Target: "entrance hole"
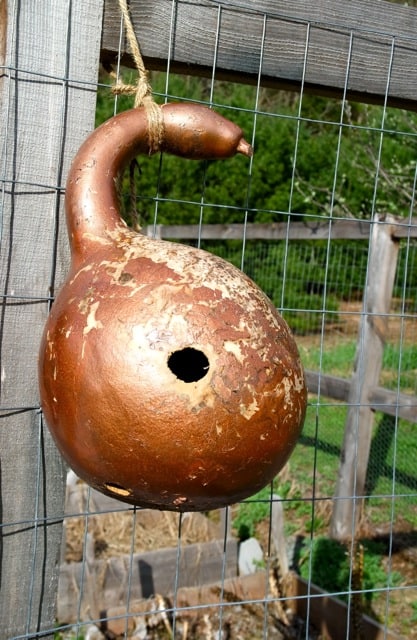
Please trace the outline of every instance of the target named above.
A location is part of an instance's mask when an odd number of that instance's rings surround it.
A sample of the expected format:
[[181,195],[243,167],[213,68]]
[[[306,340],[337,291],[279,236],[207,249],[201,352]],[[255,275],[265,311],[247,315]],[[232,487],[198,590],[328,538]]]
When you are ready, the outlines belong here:
[[189,347],[173,352],[168,359],[168,367],[176,377],[185,382],[195,382],[203,378],[207,373],[209,369],[209,361],[203,352],[199,350]]

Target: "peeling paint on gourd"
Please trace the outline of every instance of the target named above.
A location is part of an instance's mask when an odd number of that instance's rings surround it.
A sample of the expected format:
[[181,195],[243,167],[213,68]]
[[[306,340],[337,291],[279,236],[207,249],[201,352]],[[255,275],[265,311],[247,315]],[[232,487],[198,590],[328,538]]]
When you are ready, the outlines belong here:
[[[66,205],[72,260],[70,274],[54,303],[46,325],[40,351],[39,375],[42,406],[48,425],[60,451],[77,474],[95,488],[122,501],[142,506],[184,511],[215,509],[243,499],[265,486],[285,464],[300,434],[306,409],[306,388],[298,351],[287,325],[261,290],[238,269],[214,255],[190,247],[149,238],[128,229],[119,216],[114,178],[134,155],[147,152],[147,116],[141,108],[119,114],[93,132],[77,154],[68,179]],[[238,151],[251,152],[239,128],[206,108],[195,105],[163,105],[165,139],[162,148],[188,158],[227,157]]]

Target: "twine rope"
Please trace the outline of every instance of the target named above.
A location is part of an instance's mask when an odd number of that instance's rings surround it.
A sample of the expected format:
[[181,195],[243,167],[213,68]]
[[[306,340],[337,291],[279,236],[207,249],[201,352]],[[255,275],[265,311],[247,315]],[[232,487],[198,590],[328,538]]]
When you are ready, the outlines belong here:
[[[112,88],[112,92],[116,95],[135,95],[134,106],[136,108],[143,106],[146,112],[148,123],[148,139],[149,153],[152,154],[159,151],[163,138],[163,124],[161,107],[154,100],[152,94],[152,88],[148,78],[148,73],[145,67],[137,38],[133,26],[127,0],[119,0],[119,4],[125,26],[128,43],[138,72],[138,79],[136,85],[130,85],[116,81]],[[115,78],[115,72],[111,73]]]

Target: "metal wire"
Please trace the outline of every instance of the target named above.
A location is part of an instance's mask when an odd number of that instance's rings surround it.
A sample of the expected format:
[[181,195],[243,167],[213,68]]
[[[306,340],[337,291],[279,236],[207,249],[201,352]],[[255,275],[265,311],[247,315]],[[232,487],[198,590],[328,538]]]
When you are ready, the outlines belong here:
[[[271,271],[271,282],[275,282],[278,269],[283,273],[278,306],[283,313],[306,314],[315,318],[316,333],[307,349],[317,348],[318,387],[310,399],[308,411],[312,427],[299,442],[311,454],[305,462],[309,495],[290,496],[282,496],[281,501],[286,509],[309,508],[309,529],[303,532],[304,546],[312,549],[318,538],[315,522],[322,512],[339,501],[350,500],[353,506],[353,520],[364,499],[389,503],[386,585],[354,589],[354,550],[358,535],[353,525],[348,548],[350,555],[347,589],[334,589],[330,595],[343,597],[347,604],[347,639],[353,631],[352,610],[355,595],[384,597],[381,618],[385,638],[390,633],[391,595],[415,597],[417,584],[393,584],[396,521],[399,514],[398,500],[417,500],[417,479],[399,470],[401,439],[402,378],[406,348],[406,327],[417,320],[416,313],[407,309],[408,283],[416,249],[411,234],[403,240],[405,269],[402,277],[400,309],[379,313],[366,310],[368,300],[371,253],[374,249],[371,233],[367,246],[359,245],[357,255],[363,252],[363,290],[360,308],[332,309],[330,302],[333,285],[348,283],[348,264],[341,261],[335,267],[331,257],[335,241],[331,235],[332,225],[347,218],[336,206],[344,137],[354,132],[378,135],[370,220],[362,223],[371,228],[379,223],[379,194],[381,190],[383,144],[388,135],[413,142],[417,141],[417,131],[392,129],[387,117],[393,64],[397,46],[396,35],[357,27],[353,31],[330,21],[326,25],[275,12],[266,13],[237,2],[207,1],[218,14],[208,99],[185,98],[230,111],[230,118],[241,112],[252,114],[252,143],[254,147],[264,119],[285,120],[295,124],[288,208],[277,209],[252,205],[252,187],[257,167],[257,154],[248,163],[245,191],[241,204],[211,201],[207,188],[207,170],[203,174],[200,197],[178,198],[162,196],[161,179],[164,168],[163,157],[159,162],[159,176],[154,195],[141,196],[138,201],[152,203],[154,236],[158,234],[158,217],[165,204],[188,207],[198,212],[196,245],[205,249],[204,226],[207,213],[214,210],[220,216],[225,210],[241,221],[240,255],[236,259],[240,267],[251,275],[249,221],[256,214],[273,214],[286,220],[286,233],[281,254],[270,264],[268,260],[275,241],[259,242],[259,258]],[[392,430],[392,464],[383,469],[390,482],[390,491],[360,489],[355,469],[353,492],[349,497],[334,496],[335,478],[323,488],[324,454],[341,456],[343,428],[334,440],[327,442],[326,419],[332,410],[355,409],[356,457],[358,453],[361,424],[360,413],[364,408],[377,408],[371,399],[357,397],[342,401],[328,398],[325,391],[326,360],[331,322],[349,322],[358,319],[357,362],[350,364],[364,377],[366,352],[364,323],[382,319],[400,321],[395,389],[396,399]],[[176,544],[172,594],[160,594],[173,599],[164,601],[164,608],[155,604],[145,613],[135,611],[137,570],[136,549],[141,509],[119,506],[97,508],[88,489],[87,499],[80,510],[66,509],[66,523],[76,518],[83,518],[83,545],[75,620],[58,624],[55,632],[66,638],[83,638],[89,624],[104,629],[110,622],[119,621],[123,624],[122,638],[131,637],[131,624],[140,619],[144,622],[162,613],[173,638],[187,637],[181,623],[186,615],[203,618],[208,606],[205,602],[186,606],[178,597],[185,575],[182,562],[187,544],[184,534],[184,516],[179,516]],[[17,174],[6,175],[6,162],[2,162],[2,205],[8,191],[37,190],[55,195],[55,225],[50,250],[51,262],[49,284],[44,295],[11,290],[6,281],[2,295],[4,306],[38,304],[51,305],[54,299],[59,223],[64,187],[64,142],[68,111],[68,91],[70,87],[92,88],[92,84],[70,74],[72,4],[68,1],[67,53],[62,76],[46,74],[17,66],[2,67],[12,81],[37,83],[45,79],[63,86],[60,120],[53,125],[59,128],[62,142],[57,158],[54,184],[38,182]],[[91,532],[96,517],[127,514],[131,516],[130,550],[127,556],[127,584],[121,614],[106,615],[93,607],[88,618],[85,608],[91,593]],[[252,108],[227,104],[216,98],[216,81],[223,20],[226,12],[244,12],[262,18],[262,32],[259,38],[259,64]],[[261,99],[264,58],[269,23],[282,18],[306,29],[301,86],[294,114],[278,113],[264,108]],[[312,27],[329,29],[348,35],[349,43],[346,58],[345,80],[338,121],[306,114],[306,82]],[[267,507],[266,525],[264,597],[231,599],[227,589],[230,529],[238,508],[227,509],[224,514],[221,560],[218,578],[218,602],[210,605],[212,612],[210,638],[226,638],[226,623],[231,612],[258,605],[262,607],[262,639],[277,637],[270,623],[269,613],[274,604],[281,603],[286,607],[287,597],[272,594],[269,581],[273,558],[272,528],[274,489],[271,484],[269,494],[248,499],[242,504]],[[351,123],[347,118],[349,78],[357,37],[370,33],[390,39],[391,49],[387,70],[385,97],[380,123]],[[330,200],[324,212],[301,212],[296,210],[296,188],[303,149],[301,143],[303,127],[312,125],[328,126],[337,129]],[[328,234],[323,243],[323,272],[319,302],[300,300],[297,306],[288,301],[288,292],[297,276],[303,283],[308,277],[307,251],[311,241],[292,241],[289,230],[298,219],[316,224],[328,223]],[[40,407],[29,398],[22,398],[22,405],[12,405],[4,401],[0,407],[0,417],[32,411],[37,415],[37,489],[33,517],[14,522],[1,522],[2,536],[13,535],[14,527],[28,528],[32,533],[34,550],[40,536],[46,535],[47,524],[56,523],[56,517],[44,515],[41,502],[43,477],[44,425]],[[304,561],[308,568],[305,627],[298,637],[311,638],[313,604],[322,597],[314,591],[314,556],[307,552]],[[48,633],[32,628],[34,582],[41,579],[34,552],[25,631],[13,640],[44,637]],[[177,1],[171,0],[171,35],[169,43],[165,91],[159,97],[166,101],[185,97],[170,92],[171,58],[174,49]],[[413,230],[417,169],[410,190],[412,194],[408,217],[398,223]],[[121,72],[123,30],[120,24],[118,76]],[[293,272],[292,261],[295,251],[299,257],[297,271]],[[114,114],[119,110],[118,96],[114,97]],[[218,244],[227,252],[228,244],[219,238]],[[294,595],[290,601],[301,601],[306,596]],[[410,43],[417,39],[405,37]]]

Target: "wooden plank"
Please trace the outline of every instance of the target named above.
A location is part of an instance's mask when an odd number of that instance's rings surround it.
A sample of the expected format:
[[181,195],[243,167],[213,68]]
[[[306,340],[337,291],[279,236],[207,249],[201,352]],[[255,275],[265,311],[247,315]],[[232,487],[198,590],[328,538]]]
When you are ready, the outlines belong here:
[[383,413],[406,420],[413,423],[417,423],[417,397],[402,393],[398,393],[394,391],[388,390],[381,387],[376,388],[371,390],[369,396],[369,403],[374,410],[383,412]]
[[[291,221],[289,225],[285,222],[269,223],[249,223],[245,225],[238,223],[223,224],[183,225],[153,225],[145,226],[142,231],[145,235],[156,236],[163,239],[182,240],[198,239],[207,240],[240,240],[244,238],[254,240],[324,240],[330,239],[369,240],[372,221],[351,219],[338,219],[329,221],[327,218],[322,220],[299,222]],[[397,223],[393,225],[392,218],[389,227],[394,239],[407,238],[417,238],[417,219],[403,220],[397,218]],[[379,224],[384,224],[382,219]]]
[[[174,5],[171,0],[130,0],[131,12],[146,64],[149,69],[167,69],[169,59],[170,71],[211,77],[214,62],[217,78],[257,84],[260,67],[262,73],[261,84],[275,88],[300,90],[304,75],[304,90],[340,98],[347,84],[347,98],[367,102],[384,103],[389,84],[387,104],[415,110],[417,101],[417,9],[380,0],[351,0],[347,3],[342,0],[301,0],[290,5],[284,0],[240,0],[238,4],[229,0],[214,4],[205,0],[177,0]],[[118,55],[120,16],[117,0],[106,0],[101,57],[104,63],[114,63]],[[122,64],[133,65],[124,40],[122,46]]]
[[318,394],[322,396],[345,402],[347,401],[349,395],[350,385],[350,380],[347,379],[310,370],[306,370],[305,373],[306,381],[309,393]]
[[238,223],[223,224],[183,225],[157,225],[156,229],[152,224],[144,228],[143,232],[148,235],[155,235],[160,238],[167,239],[192,239],[213,240],[217,239],[226,240],[236,239],[240,240],[244,238],[254,240],[320,240],[329,238],[336,239],[369,239],[370,222],[355,220],[340,220],[330,223],[327,219],[323,221],[307,222],[292,222],[288,226],[286,222],[272,223],[249,223],[245,225]]
[[[227,579],[222,582],[210,583],[193,587],[181,587],[176,594],[176,619],[186,618],[190,620],[201,619],[204,615],[215,616],[225,599],[230,605],[235,602],[237,606],[250,608],[252,615],[265,615],[264,602],[267,606],[268,612],[276,612],[277,601],[271,597],[266,572],[262,569],[254,574]],[[285,579],[285,592],[280,602],[281,608],[302,620],[308,620],[324,640],[347,640],[348,610],[346,604],[321,589],[315,585],[306,581],[292,571]],[[105,630],[118,636],[125,632],[126,624],[130,622],[130,630],[134,629],[134,621],[157,615],[161,610],[161,601],[154,598],[145,600],[131,601],[129,605],[112,606],[101,613],[106,619]],[[368,616],[363,615],[361,621],[363,637],[372,640],[401,640],[397,635]],[[173,593],[161,594],[168,599],[163,603],[169,610],[173,597]],[[287,629],[289,638],[292,629]]]
[[[266,595],[266,576],[264,571],[260,571],[253,574],[231,578],[214,583],[192,587],[180,587],[175,594],[164,594],[165,598],[164,603],[168,609],[175,598],[177,620],[181,619],[194,620],[200,619],[204,616],[209,616],[212,622],[215,615],[219,613],[225,600],[230,603],[232,599],[236,602],[239,609],[246,606],[251,608],[251,613],[258,608],[259,615],[263,617],[264,611],[262,600]],[[128,608],[124,606],[110,608],[102,613],[109,619],[106,623],[106,631],[112,633],[116,636],[122,635],[126,630],[126,621],[133,631],[135,625],[135,617],[138,622],[148,618],[146,616],[156,616],[161,609],[161,600],[154,598],[131,602]],[[213,634],[205,633],[204,638],[213,638]],[[249,604],[254,600],[261,600],[260,604]],[[129,618],[125,618],[128,613]]]
[[[375,387],[369,391],[368,404],[373,411],[380,411],[389,415],[396,416],[410,422],[417,423],[417,397],[409,394],[400,393],[380,387]],[[305,373],[307,385],[309,392],[344,402],[348,401],[349,397],[351,380],[327,374],[322,374],[316,371],[306,370]]]
[[58,618],[61,623],[73,622],[77,620],[79,604],[81,598],[80,620],[90,620],[92,604],[90,584],[94,585],[95,595],[94,607],[100,611],[113,607],[123,605],[128,599],[136,600],[158,594],[164,595],[173,593],[176,585],[180,588],[207,584],[220,580],[223,573],[225,578],[234,578],[237,574],[238,541],[233,538],[228,538],[225,545],[224,539],[212,542],[191,544],[180,549],[179,563],[177,548],[161,549],[144,553],[115,557],[104,560],[97,560],[90,567],[87,575],[81,562],[61,565],[58,593]]
[[403,219],[397,218],[396,223],[392,225],[392,230],[393,238],[400,240],[401,239],[413,239],[417,238],[417,218],[404,218]]
[[2,593],[0,603],[1,637],[29,636],[48,630],[53,635],[65,489],[63,463],[44,425],[39,409],[37,374],[37,357],[40,339],[54,287],[60,284],[68,264],[67,240],[62,208],[62,188],[68,165],[88,130],[94,126],[95,98],[94,83],[97,77],[102,9],[102,0],[88,0],[28,2],[18,3],[8,0],[7,46],[0,90],[1,173],[3,217],[0,258],[2,276],[1,357],[1,426],[0,431],[2,548],[1,561]]
[[371,393],[378,385],[382,362],[385,341],[388,334],[388,318],[396,270],[399,242],[393,240],[391,231],[388,225],[374,224],[370,242],[367,281],[353,373],[350,386],[347,415],[333,511],[330,528],[331,537],[343,540],[352,537],[360,520],[363,502],[374,415],[369,399]]

